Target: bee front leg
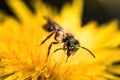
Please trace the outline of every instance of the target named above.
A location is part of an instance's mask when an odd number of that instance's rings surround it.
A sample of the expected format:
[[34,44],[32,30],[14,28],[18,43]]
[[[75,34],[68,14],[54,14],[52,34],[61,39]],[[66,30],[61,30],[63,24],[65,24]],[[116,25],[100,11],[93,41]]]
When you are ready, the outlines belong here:
[[54,53],[59,50],[63,50],[63,48],[59,48],[55,50]]
[[67,56],[66,63],[68,59],[69,55],[70,57],[70,52],[67,48]]
[[59,50],[65,50],[65,52],[67,48],[65,48],[65,42],[63,45],[63,48],[59,48],[54,51],[54,53]]

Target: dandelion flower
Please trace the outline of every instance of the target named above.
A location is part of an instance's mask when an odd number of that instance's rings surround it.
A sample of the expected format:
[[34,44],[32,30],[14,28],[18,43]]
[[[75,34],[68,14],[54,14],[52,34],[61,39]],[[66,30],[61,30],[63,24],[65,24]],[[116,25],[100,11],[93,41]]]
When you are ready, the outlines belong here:
[[[82,0],[74,0],[72,4],[66,4],[63,8],[60,14],[58,14],[49,6],[47,6],[41,2],[40,2],[36,0],[33,4],[34,9],[35,7],[36,13],[32,14],[28,7],[24,4],[22,0],[9,0],[7,3],[8,5],[21,22],[16,21],[15,19],[2,13],[1,15],[0,13],[0,19],[2,18],[1,17],[6,19],[0,24],[0,80],[108,80],[106,79],[118,80],[120,79],[119,74],[120,76],[120,67],[119,63],[120,59],[120,51],[118,46],[120,42],[120,31],[116,28],[118,28],[118,22],[117,20],[113,20],[98,27],[97,22],[93,21],[88,23],[85,27],[81,27],[81,20],[78,18],[81,18],[82,14],[82,6],[83,8]],[[46,22],[43,18],[43,16],[48,16],[50,17],[59,24],[67,31],[73,34],[79,41],[81,46],[83,46],[89,49],[93,52],[96,57],[97,58],[93,58],[88,52],[83,49],[80,48],[73,56],[70,56],[67,62],[65,61],[67,57],[65,52],[61,50],[56,52],[52,54],[53,51],[57,48],[61,46],[62,48],[62,45],[58,44],[54,46],[51,50],[49,57],[47,57],[47,53],[49,45],[52,41],[54,41],[53,37],[52,37],[42,45],[40,45],[40,41],[41,42],[50,34],[41,28]]]

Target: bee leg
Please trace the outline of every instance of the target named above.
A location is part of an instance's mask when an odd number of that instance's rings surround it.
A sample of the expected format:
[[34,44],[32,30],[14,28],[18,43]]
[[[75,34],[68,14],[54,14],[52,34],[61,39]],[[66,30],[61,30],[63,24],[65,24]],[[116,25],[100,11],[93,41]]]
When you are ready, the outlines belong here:
[[44,39],[41,43],[41,45],[48,39],[56,32],[52,32],[51,34]]
[[54,51],[54,53],[59,50],[65,50],[65,52],[67,48],[65,48],[65,42],[63,45],[63,48],[59,48]]
[[59,50],[63,50],[63,48],[59,48],[55,50],[54,53]]
[[66,63],[68,59],[68,58],[70,55],[70,53],[68,49],[67,50],[67,56]]
[[65,46],[66,44],[64,42],[63,46],[63,50],[67,51],[65,50],[68,48],[65,48]]
[[57,42],[58,41],[57,39],[58,35],[58,32],[56,31],[54,38]]
[[48,49],[48,56],[50,52],[50,50],[53,44],[58,44],[58,42],[51,42],[51,43]]

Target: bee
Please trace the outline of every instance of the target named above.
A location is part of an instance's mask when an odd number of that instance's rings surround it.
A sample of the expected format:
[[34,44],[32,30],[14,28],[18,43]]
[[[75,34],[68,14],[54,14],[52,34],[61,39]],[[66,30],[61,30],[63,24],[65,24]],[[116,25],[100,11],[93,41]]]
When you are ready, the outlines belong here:
[[47,17],[42,17],[47,20],[47,24],[43,25],[43,29],[49,32],[52,32],[41,42],[41,46],[44,42],[45,44],[45,41],[49,39],[54,33],[56,35],[54,36],[55,42],[51,42],[48,48],[48,55],[49,55],[52,45],[55,44],[62,43],[63,45],[63,47],[61,48],[56,49],[54,52],[54,53],[59,50],[63,50],[66,51],[67,49],[67,60],[69,56],[75,52],[80,48],[81,48],[87,51],[95,58],[94,54],[88,49],[82,46],[80,46],[80,44],[78,40],[76,39],[75,38],[71,33],[68,33],[64,31],[62,27],[55,22],[51,20],[51,19]]

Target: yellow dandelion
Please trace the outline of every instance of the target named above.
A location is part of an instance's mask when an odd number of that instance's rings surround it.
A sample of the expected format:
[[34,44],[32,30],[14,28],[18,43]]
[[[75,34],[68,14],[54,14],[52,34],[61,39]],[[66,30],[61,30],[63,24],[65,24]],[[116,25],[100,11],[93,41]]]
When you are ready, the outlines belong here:
[[[98,27],[97,22],[93,21],[88,23],[83,29],[81,26],[81,20],[79,19],[82,15],[83,0],[74,0],[72,4],[66,4],[62,10],[60,14],[58,14],[48,6],[36,0],[33,4],[34,9],[35,7],[36,13],[32,14],[25,4],[24,4],[22,0],[9,0],[7,3],[8,5],[15,14],[19,19],[21,22],[16,21],[15,19],[2,13],[0,15],[0,19],[6,18],[5,19],[0,25],[0,80],[109,80],[107,79],[114,80],[118,80],[120,79],[119,74],[120,76],[120,67],[119,63],[120,59],[120,51],[118,45],[119,47],[120,41],[120,31],[116,28],[118,28],[118,22],[117,20],[113,20]],[[53,53],[54,50],[63,46],[61,44],[53,45],[49,57],[47,57],[48,48],[50,43],[55,40],[53,36],[42,45],[39,44],[50,34],[48,32],[42,29],[42,27],[46,22],[46,21],[43,17],[43,16],[47,16],[54,20],[54,21],[60,25],[68,32],[74,35],[76,38],[80,43],[80,45],[85,47],[92,51],[96,57],[97,58],[94,58],[85,50],[81,48],[73,55],[69,57],[67,63],[66,60],[66,52],[62,50],[58,51],[55,53]]]

